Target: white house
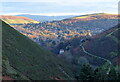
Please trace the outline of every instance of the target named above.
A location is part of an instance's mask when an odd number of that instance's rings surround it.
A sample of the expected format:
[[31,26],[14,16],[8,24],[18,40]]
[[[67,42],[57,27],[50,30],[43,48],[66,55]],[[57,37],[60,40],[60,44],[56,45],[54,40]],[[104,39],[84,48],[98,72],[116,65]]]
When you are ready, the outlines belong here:
[[60,49],[59,54],[63,54],[64,52],[64,50],[62,49]]

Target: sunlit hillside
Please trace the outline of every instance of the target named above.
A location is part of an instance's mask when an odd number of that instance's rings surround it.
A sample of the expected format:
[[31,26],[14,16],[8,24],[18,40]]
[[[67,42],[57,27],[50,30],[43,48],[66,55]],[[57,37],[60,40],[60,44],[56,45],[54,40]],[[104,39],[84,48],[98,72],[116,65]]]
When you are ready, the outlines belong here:
[[104,31],[105,30],[106,30],[118,24],[118,18],[119,18],[117,14],[112,14],[99,13],[95,14],[92,14],[79,16],[66,19],[58,21],[45,22],[36,24],[28,24],[16,25],[12,26],[17,30],[23,34],[27,36],[39,44],[45,47],[49,47],[49,48],[53,47],[57,45],[62,41],[69,40],[75,37],[86,36],[93,36]]
[[39,22],[26,17],[20,16],[0,16],[0,19],[9,24],[21,24],[34,23],[39,23]]

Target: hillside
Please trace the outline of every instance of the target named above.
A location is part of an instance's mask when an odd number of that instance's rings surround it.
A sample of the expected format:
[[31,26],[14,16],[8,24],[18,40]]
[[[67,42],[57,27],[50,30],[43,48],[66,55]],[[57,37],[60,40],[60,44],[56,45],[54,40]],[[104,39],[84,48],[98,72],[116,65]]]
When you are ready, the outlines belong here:
[[39,22],[26,17],[20,16],[5,16],[1,15],[0,18],[0,19],[9,24],[21,24],[34,23],[39,23]]
[[64,49],[65,52],[62,54],[64,54],[63,57],[68,60],[69,55],[71,57],[71,61],[75,63],[75,64],[88,63],[95,67],[98,66],[105,64],[106,61],[115,66],[116,66],[116,69],[118,69],[117,66],[120,66],[120,38],[119,34],[120,30],[120,25],[117,25],[117,26],[110,28],[110,29],[103,32],[92,37],[81,37],[72,39],[59,44],[54,50],[53,48],[53,52],[57,53],[58,54],[60,49]]
[[97,13],[93,14],[90,14],[78,16],[74,17],[67,19],[63,20],[65,21],[69,21],[69,19],[71,19],[71,23],[72,22],[85,21],[99,19],[118,19],[119,17],[120,16],[116,14],[102,13]]
[[[55,46],[56,46],[61,42],[67,40],[69,40],[75,37],[76,37],[93,36],[113,27],[117,25],[118,23],[118,18],[119,18],[117,14],[113,15],[115,14],[110,14],[100,13],[102,14],[97,13],[99,14],[93,14],[85,15],[74,17],[71,18],[58,21],[47,22],[36,24],[31,24],[15,25],[13,26],[14,28],[23,34],[27,36],[42,46],[46,47],[50,49],[54,47]],[[93,18],[94,16],[94,19],[90,20],[86,20],[92,17]]]
[[2,64],[3,70],[3,79],[8,78],[6,79],[28,80],[41,80],[62,79],[69,79],[73,78],[73,73],[72,73],[74,66],[75,65],[70,66],[72,65],[68,63],[62,59],[58,58],[57,56],[53,54],[49,51],[42,48],[37,44],[25,36],[21,34],[17,31],[11,27],[7,24],[2,21],[2,37],[3,35],[2,42],[2,51],[3,61],[2,59],[3,65]]
[[86,50],[91,53],[95,54],[95,55],[103,57],[110,60],[115,65],[120,65],[120,60],[119,62],[120,58],[120,35],[119,37],[120,29],[120,25],[118,25],[114,27],[98,35],[94,36],[94,38],[93,38],[89,41],[84,44]]

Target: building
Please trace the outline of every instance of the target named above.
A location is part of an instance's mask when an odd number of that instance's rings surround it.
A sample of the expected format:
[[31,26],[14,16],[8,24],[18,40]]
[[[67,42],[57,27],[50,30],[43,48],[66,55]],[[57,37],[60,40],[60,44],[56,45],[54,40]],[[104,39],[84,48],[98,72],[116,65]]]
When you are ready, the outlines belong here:
[[64,50],[62,49],[60,49],[59,54],[63,54],[64,52]]

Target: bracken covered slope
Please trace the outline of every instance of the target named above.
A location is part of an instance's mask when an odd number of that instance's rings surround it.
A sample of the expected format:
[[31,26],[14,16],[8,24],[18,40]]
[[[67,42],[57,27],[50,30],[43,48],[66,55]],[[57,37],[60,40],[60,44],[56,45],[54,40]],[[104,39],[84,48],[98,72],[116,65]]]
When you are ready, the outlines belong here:
[[119,64],[120,66],[120,60],[119,62],[120,58],[120,34],[119,36],[120,30],[120,25],[118,25],[106,31],[102,32],[102,33],[95,36],[89,41],[84,44],[85,47],[87,51],[96,55],[99,56],[103,57],[112,61],[114,65],[115,64]]

